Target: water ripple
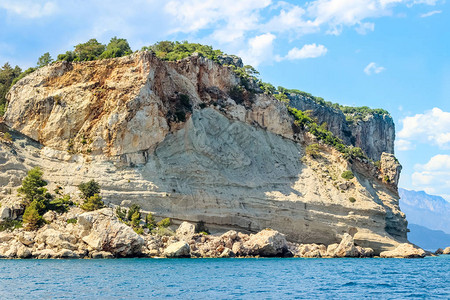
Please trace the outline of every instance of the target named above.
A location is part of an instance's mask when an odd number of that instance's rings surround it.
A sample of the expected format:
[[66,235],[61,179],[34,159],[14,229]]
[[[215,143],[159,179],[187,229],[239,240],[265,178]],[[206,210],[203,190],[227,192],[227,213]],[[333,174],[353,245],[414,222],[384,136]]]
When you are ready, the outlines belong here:
[[0,260],[0,299],[146,299],[150,298],[201,299],[271,299],[275,298],[286,299],[336,298],[343,299],[361,298],[366,299],[394,299],[411,298],[415,299],[442,298],[450,298],[450,285],[447,278],[450,270],[450,255],[416,260],[382,259],[189,259],[167,260],[143,259],[95,260]]

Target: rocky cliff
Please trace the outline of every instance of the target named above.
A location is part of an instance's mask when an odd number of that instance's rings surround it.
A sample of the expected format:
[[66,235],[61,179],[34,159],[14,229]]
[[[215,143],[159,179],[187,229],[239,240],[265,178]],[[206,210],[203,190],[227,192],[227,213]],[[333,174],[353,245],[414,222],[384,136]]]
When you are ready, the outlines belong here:
[[[115,204],[138,203],[143,209],[161,217],[170,217],[177,221],[205,221],[210,228],[218,231],[230,229],[253,232],[269,227],[284,232],[289,240],[304,243],[322,243],[327,245],[339,242],[345,233],[352,233],[358,246],[374,248],[375,253],[394,248],[406,240],[406,220],[399,208],[396,184],[399,168],[387,153],[380,169],[369,163],[359,160],[347,160],[336,150],[325,145],[319,147],[320,156],[313,157],[305,154],[306,145],[317,142],[310,133],[293,131],[293,120],[284,104],[267,95],[236,88],[241,81],[230,68],[199,56],[194,56],[175,62],[161,61],[149,52],[139,52],[127,57],[79,63],[58,62],[43,68],[22,79],[11,89],[5,122],[12,131],[14,143],[0,143],[0,185],[2,202],[9,203],[16,197],[14,192],[28,168],[39,165],[51,187],[61,186],[65,193],[74,195],[79,182],[91,179],[99,180],[105,201]],[[340,174],[351,169],[355,178],[345,180]],[[365,140],[361,137],[357,145],[364,146]],[[390,152],[389,146],[381,146],[385,152]],[[359,133],[366,135],[365,128]]]
[[[363,116],[357,113],[353,114],[344,114],[341,110],[317,103],[311,98],[303,95],[291,94],[289,98],[291,106],[303,111],[311,111],[311,116],[317,119],[319,124],[326,123],[329,130],[345,142],[345,144],[360,147],[366,153],[368,157],[375,161],[379,161],[383,152],[394,154],[395,126],[392,118],[386,114],[367,114]],[[350,122],[346,119],[350,116],[354,120]]]

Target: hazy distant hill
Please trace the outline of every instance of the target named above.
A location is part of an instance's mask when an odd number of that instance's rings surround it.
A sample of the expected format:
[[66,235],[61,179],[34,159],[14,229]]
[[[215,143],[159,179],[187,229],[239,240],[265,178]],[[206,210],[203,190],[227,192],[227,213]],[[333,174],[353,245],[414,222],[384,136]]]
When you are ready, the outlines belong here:
[[410,230],[410,233],[408,233],[408,240],[413,243],[427,250],[434,251],[440,248],[444,248],[450,246],[450,234],[447,234],[442,231],[438,230],[432,230],[422,226],[410,223],[408,226]]
[[439,196],[430,195],[422,191],[411,191],[399,188],[400,200],[400,208],[406,215],[407,220],[411,224],[415,224],[426,227],[433,230],[441,230],[450,235],[450,203],[443,198]]

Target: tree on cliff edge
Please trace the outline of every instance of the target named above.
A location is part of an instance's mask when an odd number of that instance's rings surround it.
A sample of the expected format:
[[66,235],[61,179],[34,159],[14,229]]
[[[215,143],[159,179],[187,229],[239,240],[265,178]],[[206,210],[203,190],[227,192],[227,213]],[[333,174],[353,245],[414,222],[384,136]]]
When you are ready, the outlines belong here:
[[37,64],[38,68],[40,68],[48,65],[53,62],[53,60],[50,55],[49,52],[45,52],[41,57],[39,57]]

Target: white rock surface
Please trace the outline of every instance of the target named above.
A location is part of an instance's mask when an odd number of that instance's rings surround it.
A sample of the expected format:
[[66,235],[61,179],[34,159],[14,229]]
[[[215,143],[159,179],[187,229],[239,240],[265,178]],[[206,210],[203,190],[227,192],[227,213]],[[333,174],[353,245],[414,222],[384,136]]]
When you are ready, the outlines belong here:
[[164,251],[164,255],[168,258],[178,258],[189,257],[190,255],[190,249],[189,244],[183,241],[179,241],[168,246]]

